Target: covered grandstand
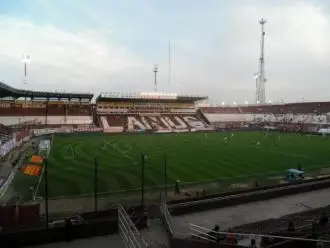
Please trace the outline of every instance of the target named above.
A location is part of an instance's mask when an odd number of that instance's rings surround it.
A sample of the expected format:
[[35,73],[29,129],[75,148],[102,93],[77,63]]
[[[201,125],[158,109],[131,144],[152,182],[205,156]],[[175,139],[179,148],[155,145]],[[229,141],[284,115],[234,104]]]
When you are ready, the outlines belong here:
[[135,93],[131,94],[109,93],[101,93],[96,100],[96,107],[99,120],[105,132],[118,132],[129,131],[129,132],[140,131],[170,132],[174,130],[179,131],[188,131],[205,130],[207,129],[207,125],[204,120],[197,115],[196,102],[207,99],[207,97],[190,95],[185,95],[158,93]]
[[15,127],[24,125],[25,126],[38,126],[45,125],[49,126],[54,125],[91,125],[93,124],[91,100],[94,94],[65,93],[51,92],[44,92],[16,89],[0,82],[0,95],[2,98],[0,106],[0,123],[7,126]]

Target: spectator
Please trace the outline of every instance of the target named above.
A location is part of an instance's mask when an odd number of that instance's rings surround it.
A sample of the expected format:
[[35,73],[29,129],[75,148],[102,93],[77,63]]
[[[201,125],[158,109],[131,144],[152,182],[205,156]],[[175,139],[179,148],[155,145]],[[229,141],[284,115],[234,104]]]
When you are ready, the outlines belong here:
[[180,180],[177,180],[175,184],[175,195],[180,195]]
[[316,231],[316,230],[318,223],[317,219],[314,219],[312,223],[312,232],[315,233]]
[[213,228],[211,232],[209,232],[207,237],[212,239],[216,242],[218,243],[219,241],[219,235],[218,233],[220,229],[218,225],[214,225],[216,226]]
[[237,240],[234,233],[233,234],[232,230],[228,230],[227,237],[226,235],[226,240],[228,244],[236,245],[237,244]]
[[299,163],[297,169],[301,171],[302,169],[302,167]]
[[292,232],[296,231],[295,230],[295,227],[293,221],[290,221],[288,227],[287,231]]
[[328,217],[326,213],[324,212],[323,212],[320,218],[319,223],[319,224],[323,226],[327,225],[328,221]]
[[66,241],[68,242],[72,241],[73,237],[72,236],[72,222],[70,218],[67,218],[65,221],[65,229]]
[[136,223],[137,219],[136,209],[134,208],[133,207],[131,215],[131,220],[134,222],[132,223]]
[[250,240],[252,241],[251,242],[249,248],[257,248],[256,244],[256,240],[254,238]]

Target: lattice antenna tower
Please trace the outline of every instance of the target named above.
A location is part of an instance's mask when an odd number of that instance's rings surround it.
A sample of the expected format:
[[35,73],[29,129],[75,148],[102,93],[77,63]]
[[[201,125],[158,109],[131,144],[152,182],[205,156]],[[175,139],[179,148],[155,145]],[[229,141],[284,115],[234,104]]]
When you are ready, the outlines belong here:
[[154,89],[156,93],[157,91],[157,78],[158,68],[158,64],[154,64],[154,70],[153,68],[154,76],[154,86],[155,88]]
[[255,74],[256,82],[256,102],[258,103],[265,104],[266,100],[265,91],[265,84],[266,80],[265,75],[265,68],[264,49],[264,39],[265,35],[264,26],[265,25],[267,21],[263,18],[259,20],[259,24],[261,25],[261,47],[259,62],[259,72]]

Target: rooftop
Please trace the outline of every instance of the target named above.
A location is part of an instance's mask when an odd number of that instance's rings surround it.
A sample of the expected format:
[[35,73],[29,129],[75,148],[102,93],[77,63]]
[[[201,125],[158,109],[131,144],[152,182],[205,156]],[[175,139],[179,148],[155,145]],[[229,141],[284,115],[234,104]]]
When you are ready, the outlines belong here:
[[102,93],[97,97],[97,101],[105,100],[118,101],[124,100],[129,101],[151,101],[149,100],[158,101],[177,101],[192,102],[209,99],[207,98],[209,97],[200,95],[188,94],[169,93],[153,92],[146,92],[128,93],[114,92],[111,92],[107,93]]
[[36,99],[37,98],[53,98],[64,99],[62,98],[69,99],[86,99],[90,101],[93,97],[93,94],[85,93],[76,93],[58,92],[36,91],[26,90],[14,88],[2,82],[0,82],[0,97],[4,98],[7,97],[11,97],[15,98],[24,97]]

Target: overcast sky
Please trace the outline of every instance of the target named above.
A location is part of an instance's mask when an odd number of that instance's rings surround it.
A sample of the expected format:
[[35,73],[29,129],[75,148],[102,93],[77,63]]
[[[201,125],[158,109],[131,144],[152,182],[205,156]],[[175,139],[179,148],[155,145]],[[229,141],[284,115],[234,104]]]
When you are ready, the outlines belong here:
[[[97,93],[104,92],[123,92],[152,91],[154,87],[152,70],[155,63],[159,64],[159,92],[181,92],[208,95],[213,103],[232,102],[255,101],[255,81],[253,75],[258,69],[258,59],[260,52],[260,26],[257,21],[262,17],[267,18],[265,44],[266,98],[271,100],[298,101],[303,97],[307,100],[330,100],[330,1],[250,0],[117,0],[1,0],[0,8],[0,80],[14,87],[41,90],[60,90]],[[23,65],[20,59],[25,52],[31,56],[31,62],[28,66],[28,85],[23,84]],[[168,84],[168,42],[170,38],[173,45],[172,77],[170,88]]]

